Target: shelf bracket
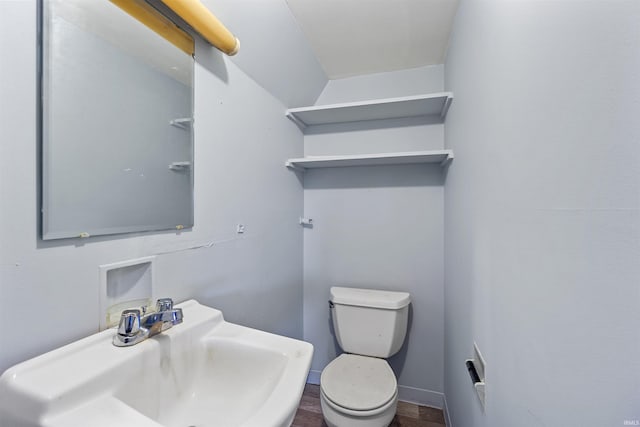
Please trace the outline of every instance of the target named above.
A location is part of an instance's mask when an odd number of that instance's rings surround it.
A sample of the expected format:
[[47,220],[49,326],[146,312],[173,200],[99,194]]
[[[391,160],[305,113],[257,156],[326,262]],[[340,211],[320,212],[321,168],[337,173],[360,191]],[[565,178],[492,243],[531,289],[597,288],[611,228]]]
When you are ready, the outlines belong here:
[[190,125],[193,123],[194,119],[192,118],[178,118],[169,121],[169,124],[172,126],[187,130],[188,130]]
[[440,164],[441,167],[444,167],[448,165],[453,160],[454,156],[453,152],[449,152],[446,157]]
[[173,162],[169,165],[169,169],[175,171],[186,171],[190,169],[191,167],[191,162],[189,161],[175,161],[177,162]]
[[286,161],[285,164],[286,167],[291,170],[298,172],[305,172],[307,168],[301,167],[289,161]]
[[298,126],[301,131],[305,131],[304,130],[307,126],[304,122],[299,119],[293,114],[289,112],[286,113],[287,118],[288,118],[292,121]]
[[451,104],[453,99],[453,95],[448,95],[446,99],[442,108],[441,115],[441,117],[443,120],[446,116],[449,108]]

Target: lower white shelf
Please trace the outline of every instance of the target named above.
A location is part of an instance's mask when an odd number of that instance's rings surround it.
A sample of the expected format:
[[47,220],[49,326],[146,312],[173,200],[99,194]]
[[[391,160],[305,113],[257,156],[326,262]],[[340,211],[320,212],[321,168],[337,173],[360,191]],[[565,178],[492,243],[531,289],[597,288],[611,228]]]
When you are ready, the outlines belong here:
[[431,151],[420,151],[354,155],[326,156],[312,156],[301,158],[288,159],[285,165],[290,168],[300,170],[304,170],[312,168],[348,167],[354,166],[396,165],[424,163],[439,163],[443,166],[453,159],[454,155],[452,150],[433,150]]

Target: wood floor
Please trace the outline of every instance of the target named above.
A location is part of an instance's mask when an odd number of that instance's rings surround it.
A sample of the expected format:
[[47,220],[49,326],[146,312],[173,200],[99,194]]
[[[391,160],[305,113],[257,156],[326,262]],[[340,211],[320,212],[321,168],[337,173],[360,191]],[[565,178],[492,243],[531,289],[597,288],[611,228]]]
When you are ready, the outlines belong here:
[[[444,427],[445,423],[442,410],[403,402],[398,402],[396,415],[389,427]],[[321,412],[319,386],[307,384],[304,391],[296,416],[291,427],[327,427]]]

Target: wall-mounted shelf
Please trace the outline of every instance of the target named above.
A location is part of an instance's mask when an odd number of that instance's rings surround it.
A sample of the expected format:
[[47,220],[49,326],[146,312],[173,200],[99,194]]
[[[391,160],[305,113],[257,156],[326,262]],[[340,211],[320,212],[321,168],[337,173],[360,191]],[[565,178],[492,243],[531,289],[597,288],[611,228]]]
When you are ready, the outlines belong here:
[[354,155],[328,156],[318,156],[290,159],[284,164],[291,169],[304,170],[312,168],[321,168],[359,166],[394,165],[425,163],[437,163],[444,165],[451,161],[454,155],[452,150],[435,150],[431,151],[421,151],[389,153]]
[[378,99],[374,100],[297,108],[287,109],[286,116],[296,123],[302,128],[314,125],[344,123],[349,122],[388,119],[425,116],[432,116],[444,119],[453,97],[451,92],[438,93],[394,98]]

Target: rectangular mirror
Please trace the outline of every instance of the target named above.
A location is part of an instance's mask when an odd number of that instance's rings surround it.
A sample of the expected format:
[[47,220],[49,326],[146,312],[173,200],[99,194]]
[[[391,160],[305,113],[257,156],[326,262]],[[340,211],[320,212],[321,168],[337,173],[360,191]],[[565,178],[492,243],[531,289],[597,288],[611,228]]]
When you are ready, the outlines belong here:
[[[143,231],[187,228],[193,226],[193,39],[169,21],[153,23],[154,19],[166,19],[142,0],[42,0],[39,8],[42,27],[40,74],[42,154],[42,236],[43,240]],[[165,31],[162,37],[149,28],[155,25]],[[131,7],[139,14],[138,19],[123,10]]]

